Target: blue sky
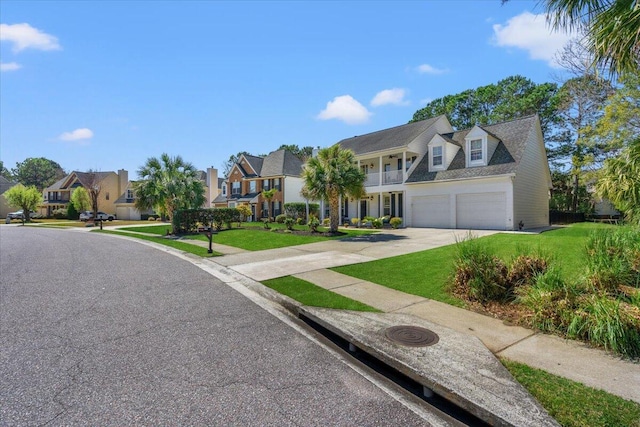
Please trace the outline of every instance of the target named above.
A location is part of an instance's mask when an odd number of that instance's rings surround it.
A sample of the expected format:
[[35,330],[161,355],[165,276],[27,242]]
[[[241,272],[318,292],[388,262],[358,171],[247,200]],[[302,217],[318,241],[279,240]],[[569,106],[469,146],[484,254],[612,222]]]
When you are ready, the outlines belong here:
[[567,40],[569,35],[550,32],[537,1],[511,1],[502,6],[500,0],[469,1],[353,2],[243,2],[21,1],[1,0],[0,5],[0,158],[9,169],[29,157],[46,157],[59,163],[66,170],[129,170],[131,179],[147,158],[164,153],[179,155],[199,168],[217,167],[240,150],[263,155],[285,144],[326,147],[344,138],[406,123],[429,100],[495,82],[516,73],[538,82],[552,81],[559,71],[553,65],[553,55]]

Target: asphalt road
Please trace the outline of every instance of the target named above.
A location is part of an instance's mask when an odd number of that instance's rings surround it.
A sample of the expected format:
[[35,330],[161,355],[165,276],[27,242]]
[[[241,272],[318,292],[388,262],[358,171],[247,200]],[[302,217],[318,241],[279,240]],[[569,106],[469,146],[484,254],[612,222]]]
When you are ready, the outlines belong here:
[[345,426],[428,425],[427,420],[398,400],[297,330],[189,262],[141,244],[104,235],[42,228],[1,226],[0,231],[0,425],[132,425]]

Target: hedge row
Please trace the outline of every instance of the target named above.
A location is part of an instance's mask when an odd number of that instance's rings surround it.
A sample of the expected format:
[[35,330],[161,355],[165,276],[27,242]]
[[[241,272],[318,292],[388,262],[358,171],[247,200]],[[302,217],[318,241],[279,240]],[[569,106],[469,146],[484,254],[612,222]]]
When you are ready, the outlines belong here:
[[225,226],[230,229],[233,222],[241,222],[242,218],[240,211],[236,208],[201,208],[199,209],[192,209],[180,210],[174,213],[173,222],[174,229],[178,233],[198,232],[198,226],[210,227],[210,226],[220,230]]

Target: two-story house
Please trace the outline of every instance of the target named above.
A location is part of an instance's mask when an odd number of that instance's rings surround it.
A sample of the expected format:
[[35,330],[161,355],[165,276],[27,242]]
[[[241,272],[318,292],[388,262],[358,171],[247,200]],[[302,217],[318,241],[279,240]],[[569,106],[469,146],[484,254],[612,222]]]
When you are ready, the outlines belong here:
[[339,141],[341,147],[353,150],[359,165],[366,174],[366,196],[359,200],[342,201],[342,217],[387,216],[403,217],[405,226],[422,227],[513,230],[546,226],[549,222],[548,207],[551,178],[538,116],[532,116],[487,126],[475,126],[470,129],[454,131],[446,117],[441,116]]
[[[283,205],[288,202],[300,202],[305,201],[300,194],[302,187],[302,181],[301,177],[303,162],[289,151],[283,150],[277,150],[264,157],[242,155],[236,164],[232,167],[219,195],[214,201],[214,207],[236,207],[240,204],[246,203],[251,207],[252,215],[251,220],[258,220],[269,216],[274,217],[284,212]],[[277,190],[270,201],[262,197],[262,191],[272,189]]]
[[122,193],[128,184],[128,172],[124,169],[117,172],[85,172],[73,171],[65,177],[43,190],[43,202],[40,206],[40,213],[44,216],[50,217],[55,209],[67,208],[70,201],[72,192],[79,187],[87,188],[92,185],[99,185],[100,189],[100,193],[98,199],[98,209],[107,213],[112,214],[116,213],[115,202]]
[[[154,214],[153,209],[142,213],[135,206],[136,197],[134,189],[135,185],[135,181],[129,181],[120,197],[115,201],[116,213],[118,219],[133,220],[139,220],[145,215]],[[203,182],[205,191],[205,202],[203,207],[214,207],[214,200],[223,192],[223,187],[224,179],[218,177],[218,172],[216,168],[211,167],[204,171],[199,171],[200,179]]]

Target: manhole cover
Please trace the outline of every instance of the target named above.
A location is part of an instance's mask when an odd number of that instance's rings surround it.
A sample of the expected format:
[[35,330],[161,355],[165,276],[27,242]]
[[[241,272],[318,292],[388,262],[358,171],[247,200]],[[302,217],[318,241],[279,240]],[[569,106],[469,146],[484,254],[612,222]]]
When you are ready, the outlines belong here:
[[385,336],[392,341],[402,345],[415,347],[430,346],[436,344],[439,340],[438,335],[432,331],[424,328],[413,326],[402,325],[388,328],[385,332]]

